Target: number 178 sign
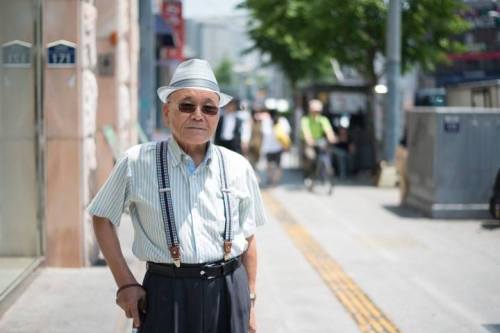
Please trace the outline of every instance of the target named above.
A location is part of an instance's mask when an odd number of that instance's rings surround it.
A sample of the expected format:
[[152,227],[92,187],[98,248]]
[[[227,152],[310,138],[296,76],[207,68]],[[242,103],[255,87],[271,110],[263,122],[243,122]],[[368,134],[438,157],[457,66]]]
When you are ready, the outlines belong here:
[[63,40],[60,40],[47,44],[47,66],[51,68],[63,68],[74,67],[76,62],[76,44],[68,41]]

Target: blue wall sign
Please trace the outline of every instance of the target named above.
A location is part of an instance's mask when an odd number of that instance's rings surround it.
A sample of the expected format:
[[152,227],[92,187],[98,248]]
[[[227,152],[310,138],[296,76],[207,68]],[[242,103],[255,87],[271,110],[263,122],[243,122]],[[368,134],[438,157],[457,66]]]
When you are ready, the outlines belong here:
[[32,59],[31,50],[33,44],[17,40],[15,40],[2,44],[1,48],[2,50],[2,67],[13,68],[30,68],[32,63]]
[[63,68],[74,67],[76,63],[76,44],[68,41],[63,40],[60,40],[47,44],[47,66],[50,68]]
[[445,116],[444,121],[444,131],[448,133],[458,133],[460,130],[460,118],[457,116]]

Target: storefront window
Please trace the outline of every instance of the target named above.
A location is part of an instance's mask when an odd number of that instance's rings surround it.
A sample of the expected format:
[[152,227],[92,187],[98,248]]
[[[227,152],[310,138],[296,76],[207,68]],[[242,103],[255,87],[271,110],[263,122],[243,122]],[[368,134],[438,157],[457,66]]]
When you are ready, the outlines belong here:
[[1,48],[0,75],[0,301],[37,262],[42,255],[42,203],[41,196],[43,185],[42,161],[40,157],[41,117],[41,104],[40,95],[42,82],[40,72],[40,28],[41,0],[0,0],[0,44]]

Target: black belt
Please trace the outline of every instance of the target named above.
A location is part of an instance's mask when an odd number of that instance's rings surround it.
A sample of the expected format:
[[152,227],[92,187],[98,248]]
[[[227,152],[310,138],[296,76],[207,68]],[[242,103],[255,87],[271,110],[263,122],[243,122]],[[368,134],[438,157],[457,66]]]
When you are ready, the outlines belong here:
[[164,264],[151,262],[147,262],[147,268],[149,272],[173,278],[188,278],[211,279],[230,274],[238,268],[241,264],[241,257],[237,257],[229,260],[212,263],[200,264],[189,264],[181,263],[181,267],[177,267],[173,264]]

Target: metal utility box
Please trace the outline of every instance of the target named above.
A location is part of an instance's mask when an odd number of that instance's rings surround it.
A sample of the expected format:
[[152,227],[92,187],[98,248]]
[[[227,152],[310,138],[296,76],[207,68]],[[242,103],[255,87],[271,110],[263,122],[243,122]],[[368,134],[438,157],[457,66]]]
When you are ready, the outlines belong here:
[[409,191],[406,203],[410,206],[422,211],[427,215],[434,218],[488,218],[488,202],[491,195],[496,173],[500,166],[500,108],[440,107],[421,107],[409,112],[407,120],[408,156],[408,170]]

